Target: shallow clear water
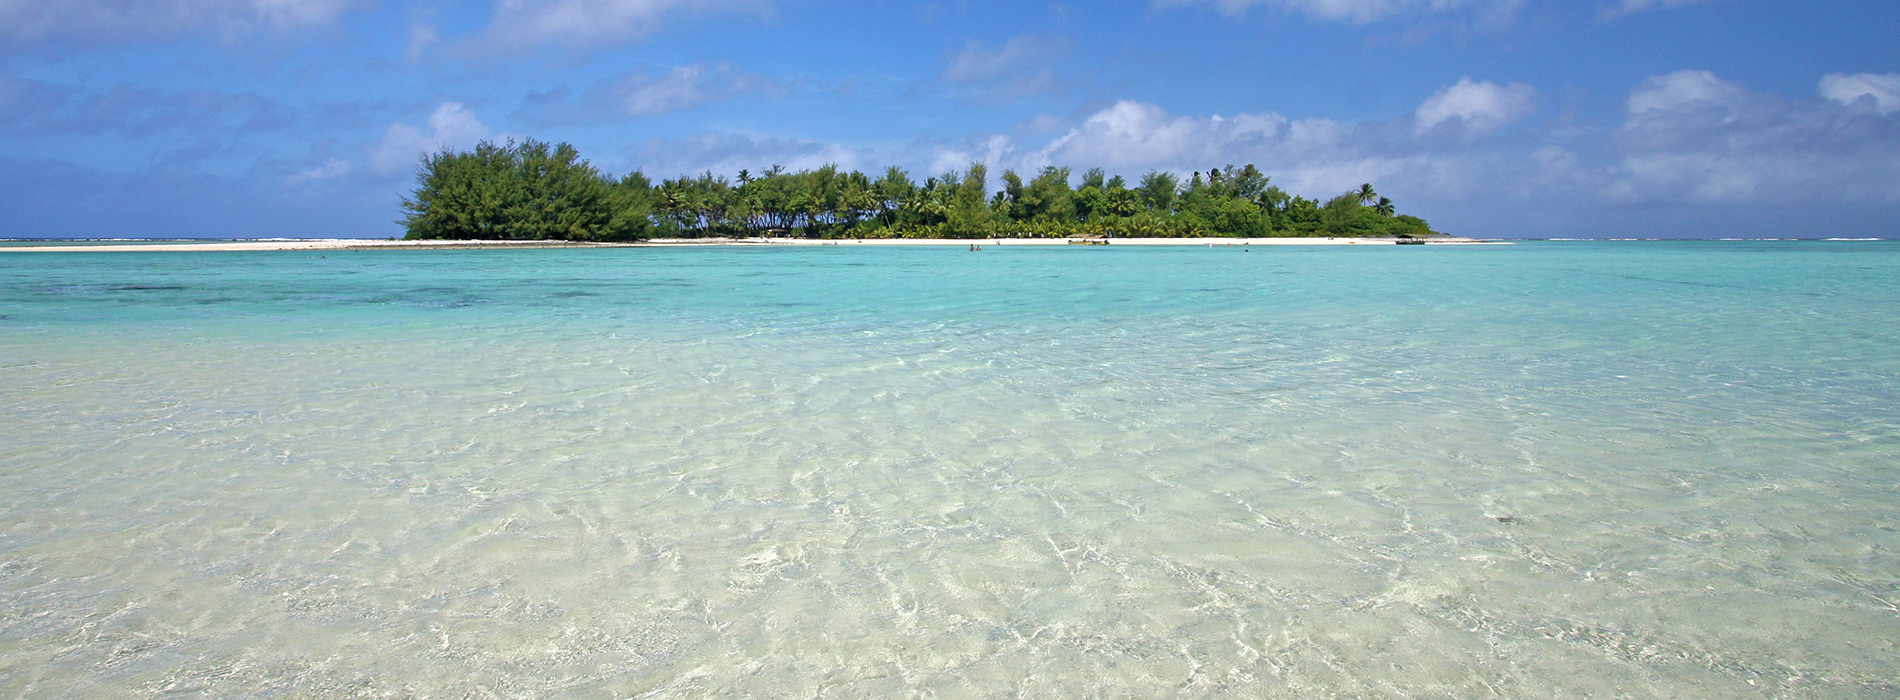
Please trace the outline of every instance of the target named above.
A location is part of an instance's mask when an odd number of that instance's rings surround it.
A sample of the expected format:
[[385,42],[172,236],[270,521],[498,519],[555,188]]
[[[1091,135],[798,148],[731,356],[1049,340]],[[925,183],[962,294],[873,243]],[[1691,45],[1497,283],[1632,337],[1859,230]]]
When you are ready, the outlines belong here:
[[1900,684],[1900,244],[1882,242],[1533,243],[1506,247],[1040,249],[868,248],[0,254],[0,645],[0,696],[895,696],[1894,697]]

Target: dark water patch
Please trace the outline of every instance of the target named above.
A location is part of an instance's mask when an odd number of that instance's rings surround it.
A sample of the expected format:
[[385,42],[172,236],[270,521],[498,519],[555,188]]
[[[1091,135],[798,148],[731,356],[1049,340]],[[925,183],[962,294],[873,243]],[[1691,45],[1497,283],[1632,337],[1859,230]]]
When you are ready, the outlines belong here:
[[326,297],[312,300],[334,305],[365,306],[399,306],[419,308],[465,308],[490,303],[491,299],[477,295],[463,294],[419,294],[399,292],[395,293],[358,297]]
[[467,308],[482,304],[489,303],[488,299],[470,294],[447,299],[430,299],[402,298],[398,303],[402,305],[426,308],[447,308],[454,309]]
[[462,296],[451,298],[429,297],[419,297],[398,295],[369,300],[360,303],[371,305],[388,305],[421,308],[466,308],[489,302],[485,298],[473,296]]
[[98,295],[119,292],[142,292],[187,291],[191,288],[185,285],[167,284],[48,284],[30,288],[31,293],[50,296]]
[[597,297],[602,296],[599,293],[581,290],[568,290],[566,291],[560,291],[552,293],[551,296],[560,298]]
[[[1567,270],[1580,275],[1595,274],[1599,276],[1662,284],[1755,292],[1760,290],[1758,286],[1741,283],[1725,283],[1690,280],[1671,279],[1630,274],[1606,273],[1583,270]],[[1777,293],[1822,298],[1833,298],[1844,296],[1838,293],[1795,289],[1797,290],[1783,290]]]
[[483,287],[487,285],[470,284],[472,285],[447,287],[440,286],[434,287],[422,287],[391,291],[393,295],[400,299],[408,301],[427,301],[447,299],[465,299],[477,296],[471,287]]

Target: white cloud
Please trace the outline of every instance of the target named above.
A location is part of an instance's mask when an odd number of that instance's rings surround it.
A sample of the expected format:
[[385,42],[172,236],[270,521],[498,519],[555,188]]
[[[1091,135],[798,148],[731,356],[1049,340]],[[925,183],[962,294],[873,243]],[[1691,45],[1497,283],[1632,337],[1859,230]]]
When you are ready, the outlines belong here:
[[1704,71],[1682,71],[1645,79],[1628,92],[1624,122],[1612,132],[1527,126],[1506,139],[1435,139],[1434,132],[1455,125],[1488,130],[1530,112],[1536,92],[1528,86],[1459,81],[1408,115],[1357,123],[1320,118],[1292,120],[1272,112],[1219,116],[1176,115],[1155,104],[1125,100],[1088,115],[1045,142],[1020,131],[1014,138],[975,136],[961,146],[938,146],[920,158],[939,170],[985,158],[993,167],[1032,171],[1044,165],[1104,168],[1130,177],[1152,169],[1184,173],[1253,162],[1289,192],[1319,199],[1368,181],[1398,201],[1403,210],[1465,226],[1516,227],[1495,233],[1525,233],[1531,225],[1550,235],[1576,235],[1575,221],[1611,222],[1619,232],[1669,233],[1648,215],[1663,210],[1700,213],[1726,230],[1767,232],[1762,219],[1724,212],[1773,211],[1793,200],[1821,207],[1900,207],[1900,109],[1879,113],[1880,80],[1829,79],[1821,97],[1797,99],[1758,93]]
[[746,95],[781,97],[791,92],[792,87],[760,75],[738,71],[725,64],[715,66],[693,65],[674,68],[659,74],[643,71],[612,77],[598,82],[579,95],[571,97],[565,88],[528,95],[519,117],[541,124],[568,125],[617,122],[632,118],[667,113]]
[[0,41],[25,43],[61,39],[109,43],[150,38],[160,38],[197,30],[244,31],[260,27],[282,30],[327,23],[363,0],[196,0],[190,2],[167,0],[0,0]]
[[459,102],[447,102],[439,106],[428,118],[424,128],[402,123],[393,123],[388,126],[381,142],[370,154],[371,165],[380,172],[392,172],[414,166],[421,155],[445,148],[466,148],[493,136],[492,130],[481,122]]
[[1668,9],[1706,3],[1713,0],[1621,0],[1618,4],[1610,8],[1605,9],[1602,16],[1606,20],[1625,15],[1656,9]]
[[1294,12],[1321,19],[1365,23],[1400,17],[1470,11],[1493,17],[1510,15],[1522,0],[1156,0],[1156,6],[1164,7],[1209,4],[1225,15],[1235,16],[1243,14],[1256,5],[1287,12]]
[[1158,105],[1124,100],[1087,117],[1081,125],[1055,140],[1040,152],[1044,160],[1060,163],[1087,163],[1108,168],[1129,168],[1198,165],[1208,162],[1220,162],[1221,152],[1237,141],[1258,140],[1270,137],[1286,128],[1287,120],[1277,114],[1243,115],[1233,118],[1216,116],[1205,119],[1171,116]]
[[411,27],[410,36],[405,54],[405,61],[412,63],[418,61],[426,51],[439,42],[440,38],[434,26],[419,24]]
[[[735,91],[743,91],[746,85],[755,81],[749,76],[740,75],[717,81],[709,80],[709,70],[701,64],[676,68],[660,77],[637,76],[623,83],[616,100],[619,111],[629,116],[649,115],[679,110],[706,102]],[[721,74],[729,73],[722,68]]]
[[962,51],[952,57],[942,76],[944,80],[952,82],[972,82],[990,80],[1016,72],[1025,64],[1040,60],[1056,52],[1058,42],[1040,37],[1026,35],[1012,38],[999,48],[991,49],[978,40],[969,40]]
[[926,174],[932,176],[966,168],[972,164],[980,162],[993,167],[1002,164],[1015,153],[1015,145],[1009,137],[1002,135],[992,135],[986,138],[973,139],[973,142],[962,148],[939,146],[932,157],[930,166]]
[[310,168],[292,174],[287,180],[292,184],[307,184],[336,178],[347,174],[352,171],[353,167],[349,161],[332,157]]
[[999,47],[991,48],[976,40],[969,40],[963,49],[950,57],[939,81],[945,83],[975,89],[983,98],[996,101],[1007,101],[1063,92],[1067,89],[1047,65],[1067,53],[1069,44],[1064,39],[1029,35],[1012,38]]
[[1881,74],[1863,73],[1850,75],[1835,73],[1822,77],[1817,91],[1823,97],[1849,107],[1864,106],[1871,111],[1884,116],[1900,111],[1900,73]]
[[1666,75],[1650,77],[1631,93],[1626,103],[1628,113],[1634,116],[1653,111],[1675,111],[1697,107],[1719,107],[1730,104],[1742,96],[1743,91],[1740,86],[1724,81],[1707,70],[1681,70]]
[[1857,211],[1900,213],[1900,110],[1879,114],[1876,92],[1862,81],[1827,81],[1847,106],[1816,96],[1795,99],[1756,92],[1703,71],[1681,71],[1638,81],[1625,97],[1626,116],[1609,130],[1524,124],[1507,138],[1440,138],[1442,130],[1456,127],[1491,128],[1530,113],[1536,93],[1531,87],[1461,81],[1410,113],[1360,123],[1318,118],[1293,120],[1271,111],[1226,115],[1180,115],[1148,102],[1121,101],[1073,120],[1037,118],[1034,130],[1019,126],[1008,134],[977,134],[956,143],[918,144],[865,158],[872,163],[901,162],[920,178],[984,160],[995,174],[1005,168],[1027,174],[1049,164],[1077,169],[1100,167],[1131,178],[1153,169],[1185,174],[1210,168],[1254,163],[1287,192],[1321,200],[1369,181],[1405,212],[1420,215],[1447,230],[1480,235],[1839,235],[1843,229],[1818,228],[1817,217],[1781,216],[1793,201],[1812,211],[1839,212],[1846,226],[1886,225]]
[[[1326,197],[1367,181],[1374,181],[1427,167],[1429,160],[1416,153],[1381,151],[1376,145],[1386,139],[1370,138],[1381,126],[1350,124],[1328,119],[1291,120],[1272,112],[1207,117],[1173,116],[1155,104],[1123,100],[1092,115],[1045,147],[1025,153],[1016,163],[1028,171],[1047,165],[1102,168],[1129,175],[1155,170],[1185,173],[1233,164],[1255,163],[1290,192]],[[1427,176],[1415,180],[1441,182]]]
[[656,180],[709,171],[730,177],[743,169],[757,173],[777,165],[793,170],[815,169],[831,163],[848,170],[866,167],[865,161],[857,151],[839,144],[797,139],[764,138],[758,139],[742,134],[722,134],[708,133],[676,141],[654,140],[628,153],[633,165]]
[[765,15],[773,11],[772,0],[496,0],[487,36],[492,43],[510,46],[560,45],[567,46],[611,45],[641,39],[657,30],[665,21],[676,15],[707,12],[734,11]]
[[[1791,201],[1900,204],[1900,135],[1892,125],[1870,128],[1864,119],[1886,117],[1853,112],[1816,100],[1797,101],[1754,92],[1704,71],[1681,71],[1644,80],[1629,96],[1627,121],[1615,134],[1613,145],[1617,153],[1604,194],[1611,202],[1638,204],[1760,204]],[[1833,99],[1851,95],[1850,106],[1866,103],[1879,106],[1878,98],[1859,88],[1878,89],[1844,77],[1838,81],[1823,80],[1822,94]]]
[[1030,120],[1017,124],[1015,129],[1018,133],[1038,135],[1060,133],[1068,130],[1069,120],[1052,114],[1040,114]]
[[1467,132],[1476,133],[1487,132],[1534,111],[1536,104],[1536,91],[1529,85],[1518,83],[1504,85],[1488,82],[1474,82],[1467,78],[1462,78],[1459,82],[1440,91],[1422,103],[1414,115],[1417,133],[1423,134],[1454,120],[1461,124]]
[[1613,180],[1604,192],[1613,202],[1634,204],[1649,203],[1738,203],[1752,198],[1763,184],[1763,170],[1748,161],[1762,161],[1760,157],[1744,157],[1718,152],[1659,153],[1632,153],[1621,159],[1615,167]]

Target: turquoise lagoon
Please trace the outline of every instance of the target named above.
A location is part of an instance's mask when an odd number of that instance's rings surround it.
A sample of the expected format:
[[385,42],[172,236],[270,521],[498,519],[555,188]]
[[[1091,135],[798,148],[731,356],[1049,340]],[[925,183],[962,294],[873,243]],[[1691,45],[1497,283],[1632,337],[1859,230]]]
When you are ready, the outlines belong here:
[[1900,242],[1591,242],[1482,247],[1028,248],[699,248],[481,251],[0,253],[0,696],[673,697],[1895,697],[1900,687]]

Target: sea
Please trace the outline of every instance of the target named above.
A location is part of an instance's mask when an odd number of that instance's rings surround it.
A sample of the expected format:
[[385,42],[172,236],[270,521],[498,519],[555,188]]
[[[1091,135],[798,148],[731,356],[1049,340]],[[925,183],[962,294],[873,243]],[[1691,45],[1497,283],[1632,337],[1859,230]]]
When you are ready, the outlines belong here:
[[1492,246],[655,247],[615,249],[0,253],[0,697],[560,698],[620,697],[1889,698],[1900,696],[1900,241],[1571,241]]

